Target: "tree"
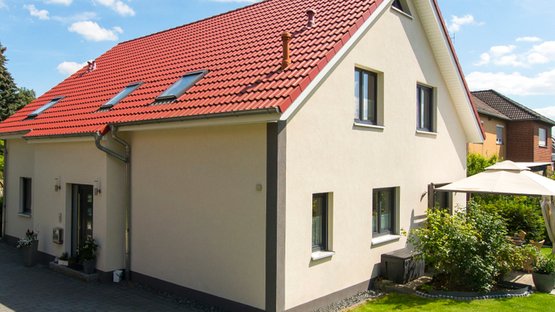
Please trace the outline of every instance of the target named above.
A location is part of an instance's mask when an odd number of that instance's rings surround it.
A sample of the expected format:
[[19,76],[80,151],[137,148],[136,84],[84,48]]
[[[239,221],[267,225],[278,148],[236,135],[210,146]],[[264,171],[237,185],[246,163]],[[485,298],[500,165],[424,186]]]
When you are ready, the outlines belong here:
[[4,54],[7,49],[0,44],[0,121],[4,120],[14,113],[19,109],[35,99],[35,93],[33,90],[24,88],[18,88],[6,67],[7,59]]

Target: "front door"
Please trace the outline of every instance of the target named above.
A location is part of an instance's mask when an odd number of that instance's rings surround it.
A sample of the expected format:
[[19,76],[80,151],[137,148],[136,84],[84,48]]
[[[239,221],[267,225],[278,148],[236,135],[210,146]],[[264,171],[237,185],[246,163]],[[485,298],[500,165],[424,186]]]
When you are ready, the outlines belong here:
[[72,238],[71,242],[72,248],[71,253],[74,257],[77,251],[84,243],[87,237],[93,237],[93,186],[89,185],[78,185],[74,184],[72,187]]

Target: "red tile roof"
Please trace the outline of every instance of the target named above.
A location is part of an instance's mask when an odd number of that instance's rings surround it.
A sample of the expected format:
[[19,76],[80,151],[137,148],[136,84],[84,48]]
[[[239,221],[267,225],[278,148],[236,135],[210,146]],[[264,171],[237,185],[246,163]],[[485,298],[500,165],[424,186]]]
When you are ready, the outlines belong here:
[[[109,124],[121,124],[238,112],[269,110],[284,112],[347,41],[371,15],[384,0],[268,0],[247,7],[186,25],[121,43],[96,59],[97,68],[87,74],[86,66],[0,124],[0,134],[27,132],[26,137],[73,135],[106,132]],[[206,75],[174,103],[153,104],[155,98],[185,74],[199,70],[208,70]],[[100,107],[132,82],[144,82],[140,87],[111,109],[107,111],[98,111]],[[282,54],[281,34],[285,31],[292,32],[291,53],[292,64],[284,71],[280,70]],[[58,96],[65,96],[60,102],[33,119],[26,119],[27,115]],[[307,28],[307,8],[317,11],[315,28]]]

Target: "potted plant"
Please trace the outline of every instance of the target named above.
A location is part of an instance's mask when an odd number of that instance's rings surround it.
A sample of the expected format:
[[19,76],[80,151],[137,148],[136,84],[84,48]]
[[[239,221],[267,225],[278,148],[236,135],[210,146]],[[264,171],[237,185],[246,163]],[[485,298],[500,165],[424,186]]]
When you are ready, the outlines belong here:
[[69,264],[69,256],[67,252],[63,252],[61,256],[58,258],[57,263],[60,265],[64,266],[68,266]]
[[17,248],[22,249],[23,253],[23,259],[25,266],[31,267],[35,265],[37,261],[38,249],[38,240],[37,238],[38,234],[33,231],[28,229],[26,232],[25,237],[20,239],[17,244]]
[[534,284],[537,290],[545,293],[549,293],[553,290],[555,283],[555,257],[553,256],[546,257],[540,254],[534,266],[533,277]]
[[96,251],[98,247],[93,237],[88,237],[78,251],[79,257],[82,263],[84,273],[89,274],[94,273],[96,262]]

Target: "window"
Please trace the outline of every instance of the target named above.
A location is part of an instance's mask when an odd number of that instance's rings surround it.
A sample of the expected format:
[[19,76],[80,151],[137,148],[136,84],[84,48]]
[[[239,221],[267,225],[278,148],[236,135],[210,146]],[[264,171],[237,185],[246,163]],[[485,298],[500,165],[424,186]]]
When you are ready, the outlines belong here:
[[355,117],[356,121],[377,125],[378,121],[377,88],[378,84],[377,74],[371,72],[356,68],[355,71]]
[[165,91],[161,95],[157,97],[156,101],[174,100],[178,98],[182,95],[191,87],[205,75],[208,71],[197,71],[199,72],[188,73],[182,77]]
[[141,85],[141,83],[135,83],[127,86],[114,97],[100,107],[100,109],[109,109],[120,102],[120,101],[126,97]]
[[496,144],[501,145],[503,144],[503,132],[504,126],[500,125],[496,125]]
[[27,116],[27,118],[31,119],[34,118],[46,110],[53,106],[63,98],[64,97],[56,97],[49,102],[38,109],[37,109]]
[[410,16],[411,14],[408,8],[408,4],[407,4],[406,0],[394,0],[392,4],[392,7]]
[[417,85],[417,130],[432,132],[434,131],[433,122],[434,116],[433,93],[433,89],[422,85]]
[[21,177],[20,180],[20,211],[22,214],[26,214],[30,215],[32,211],[32,182],[31,178]]
[[312,251],[323,251],[328,249],[328,193],[322,193],[320,194],[313,194],[312,201]]
[[542,147],[547,147],[547,132],[545,128],[539,128],[539,146]]
[[384,188],[382,189],[375,189],[373,192],[373,202],[372,225],[373,237],[390,234],[395,234],[395,217],[397,188]]

